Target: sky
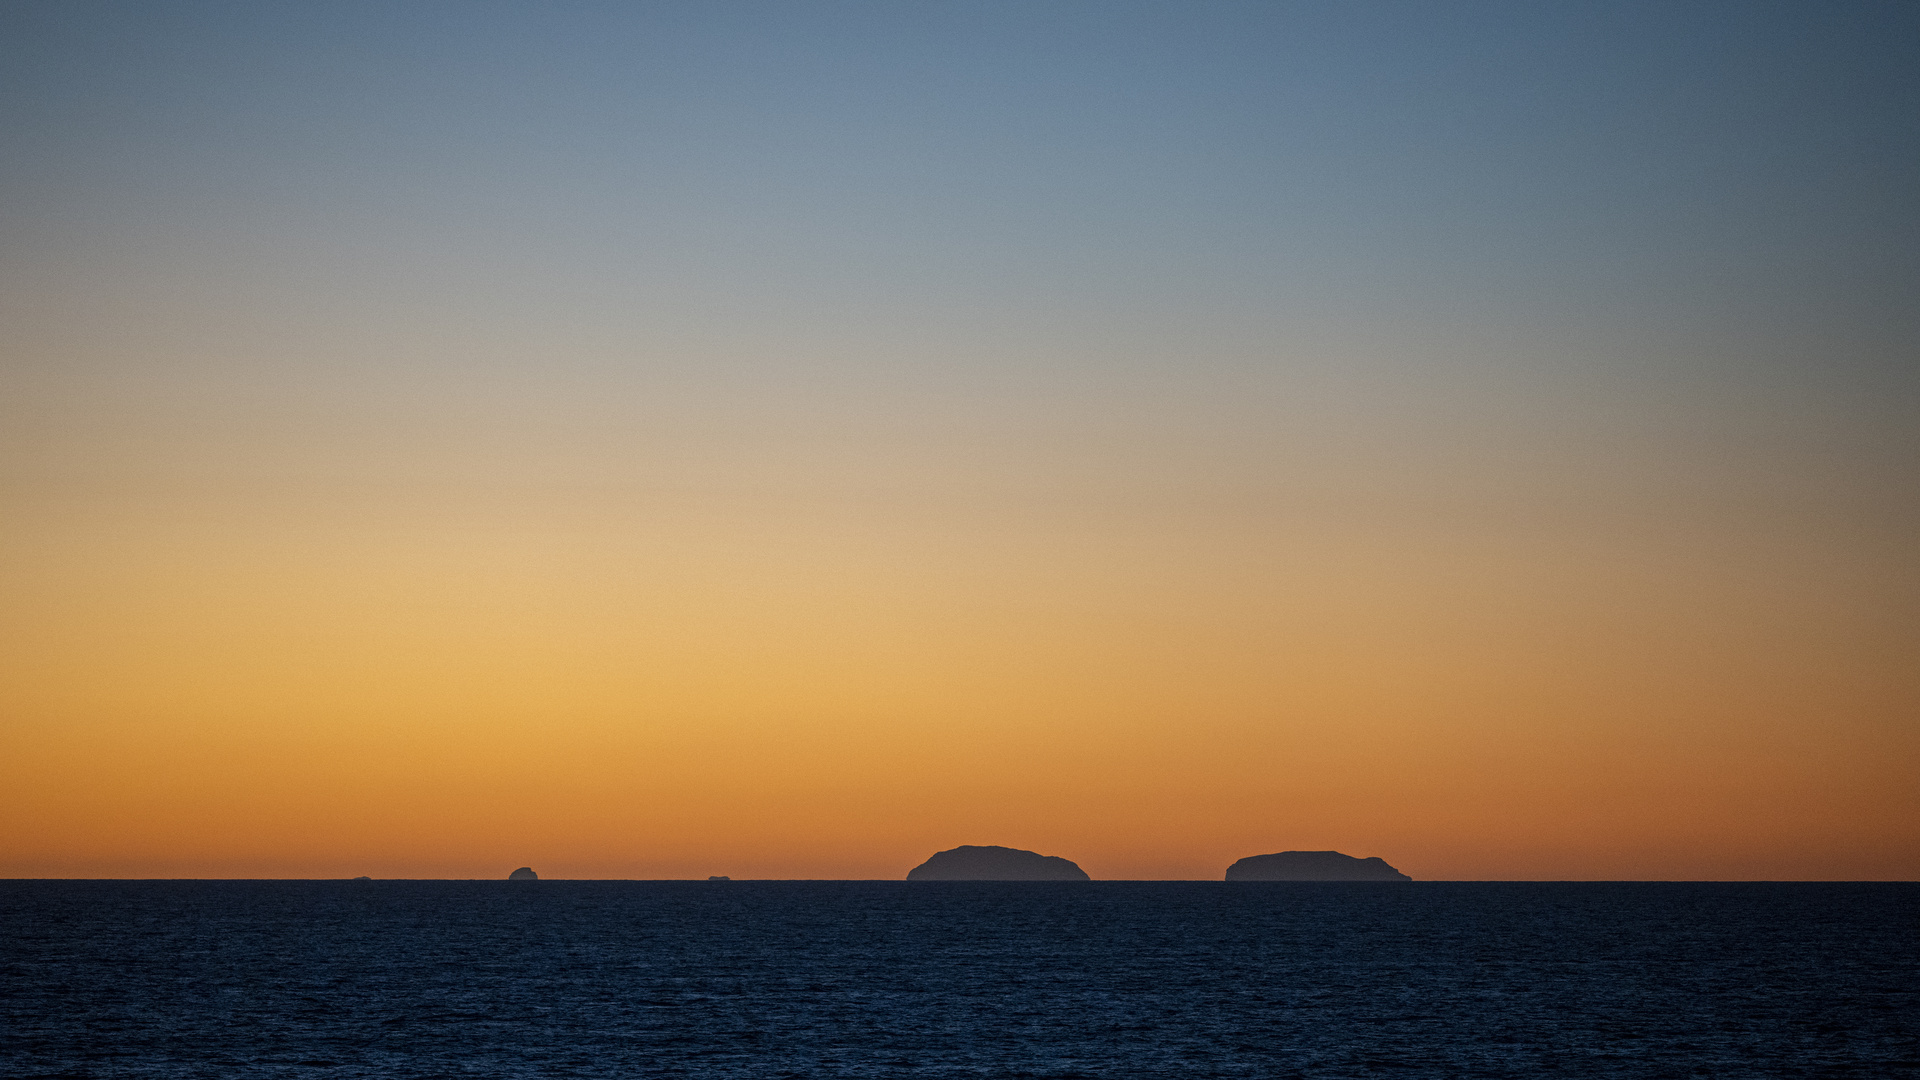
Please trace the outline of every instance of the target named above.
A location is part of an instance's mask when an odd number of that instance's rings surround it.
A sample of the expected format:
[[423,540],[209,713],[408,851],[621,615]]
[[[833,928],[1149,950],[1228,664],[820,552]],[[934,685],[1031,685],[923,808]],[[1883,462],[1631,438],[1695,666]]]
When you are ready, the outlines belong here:
[[1214,878],[1246,854],[1335,848],[1428,879],[1916,879],[1920,864],[1920,8],[1908,2],[1633,2],[221,3],[16,0],[0,7],[0,877],[499,877],[524,864],[556,878],[897,878],[939,848],[997,843],[1075,859],[1093,878]]

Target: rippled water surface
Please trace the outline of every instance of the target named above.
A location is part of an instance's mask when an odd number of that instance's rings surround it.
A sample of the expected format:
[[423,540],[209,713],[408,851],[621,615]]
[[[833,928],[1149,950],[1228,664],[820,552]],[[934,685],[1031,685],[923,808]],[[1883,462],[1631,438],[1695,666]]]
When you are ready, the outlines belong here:
[[1897,884],[562,882],[0,882],[0,1064],[6,1076],[695,1076],[1164,1077],[1406,1076],[1920,1076],[1920,886]]

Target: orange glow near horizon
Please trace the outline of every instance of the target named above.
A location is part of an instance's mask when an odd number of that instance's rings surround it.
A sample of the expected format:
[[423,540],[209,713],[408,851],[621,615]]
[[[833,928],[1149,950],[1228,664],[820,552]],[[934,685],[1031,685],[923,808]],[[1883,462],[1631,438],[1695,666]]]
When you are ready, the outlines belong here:
[[[1072,857],[1097,878],[1217,878],[1232,859],[1269,850],[1329,848],[1384,858],[1418,878],[1841,878],[1914,876],[1913,739],[1898,723],[1912,686],[1890,678],[1898,627],[1870,622],[1874,567],[1818,562],[1786,536],[1754,537],[1707,519],[1708,537],[1651,533],[1536,490],[1462,517],[1430,509],[1381,525],[1362,500],[1305,494],[1260,499],[1148,486],[1098,500],[990,478],[943,494],[788,462],[813,481],[776,496],[738,485],[697,492],[478,489],[462,501],[352,492],[166,492],[167,498],[23,492],[33,528],[10,529],[1,788],[8,826],[0,873],[9,876],[266,876],[495,877],[526,863],[550,877],[898,877],[936,848],[1003,843]],[[1810,582],[1755,581],[1782,560],[1823,573]]]
[[0,4],[0,877],[426,877],[899,878],[937,849],[995,843],[1073,859],[1096,879],[1218,879],[1238,857],[1298,848],[1380,857],[1417,879],[1920,879],[1920,272],[1920,93],[1912,5],[1670,5],[698,4]]

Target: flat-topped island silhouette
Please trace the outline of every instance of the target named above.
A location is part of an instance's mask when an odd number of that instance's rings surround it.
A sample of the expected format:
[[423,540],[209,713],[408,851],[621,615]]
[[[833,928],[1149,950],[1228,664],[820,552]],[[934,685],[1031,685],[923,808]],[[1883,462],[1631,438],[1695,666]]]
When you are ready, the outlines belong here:
[[1226,881],[1412,881],[1410,877],[1398,871],[1378,857],[1357,858],[1334,851],[1286,851],[1277,853],[1246,857],[1235,862],[1224,872]]

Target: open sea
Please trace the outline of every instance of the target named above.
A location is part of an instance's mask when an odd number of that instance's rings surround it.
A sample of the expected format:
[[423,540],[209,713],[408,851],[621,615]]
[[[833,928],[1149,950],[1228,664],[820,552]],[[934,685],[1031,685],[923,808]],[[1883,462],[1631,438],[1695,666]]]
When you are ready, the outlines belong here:
[[6,1077],[1536,1077],[1920,1077],[1920,884],[1544,883],[912,883],[896,882],[0,881],[0,1070]]

